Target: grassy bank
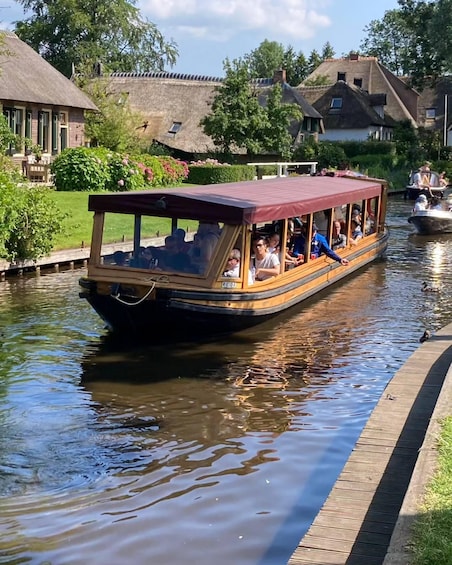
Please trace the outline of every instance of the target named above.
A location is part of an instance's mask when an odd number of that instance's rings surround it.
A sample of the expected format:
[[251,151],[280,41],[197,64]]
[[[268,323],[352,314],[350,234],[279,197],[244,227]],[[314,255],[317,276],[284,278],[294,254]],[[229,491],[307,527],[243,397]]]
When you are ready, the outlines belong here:
[[[67,215],[64,224],[64,231],[56,236],[54,250],[73,249],[90,245],[93,219],[93,212],[88,211],[88,192],[64,192],[52,191],[52,198],[59,209]],[[129,240],[133,238],[133,226],[129,217],[116,214],[109,217],[105,229],[105,243],[119,242],[124,239]],[[143,221],[142,232],[142,237],[152,237],[158,234],[165,235],[170,232],[170,223],[165,219],[154,218]],[[182,226],[195,229],[197,222],[189,222],[189,226]]]
[[443,421],[438,448],[438,469],[432,481],[428,486],[423,504],[420,509],[421,515],[415,525],[412,546],[414,557],[413,565],[450,565],[452,561],[452,425],[452,415]]

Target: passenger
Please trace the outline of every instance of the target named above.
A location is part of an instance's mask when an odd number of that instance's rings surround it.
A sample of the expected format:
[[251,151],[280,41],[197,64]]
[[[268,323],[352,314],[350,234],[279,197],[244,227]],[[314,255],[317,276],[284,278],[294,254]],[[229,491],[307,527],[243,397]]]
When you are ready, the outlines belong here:
[[196,246],[199,250],[194,254],[193,261],[197,267],[198,273],[203,273],[206,269],[212,257],[220,237],[220,233],[221,231],[217,223],[212,223],[200,222],[196,236]]
[[252,264],[254,268],[254,280],[259,281],[263,281],[278,275],[280,272],[280,261],[278,255],[273,253],[269,253],[266,239],[258,236],[252,241],[252,246],[254,253],[254,257],[252,260]]
[[333,224],[332,243],[332,249],[334,250],[346,248],[347,242],[347,238],[345,234],[341,233],[342,226],[340,222],[336,220]]
[[[348,265],[349,263],[348,259],[342,258],[331,249],[325,237],[317,232],[317,228],[315,224],[312,225],[311,246],[311,259],[317,258],[322,254],[324,254],[338,262],[339,262],[343,265]],[[304,252],[306,245],[306,230],[296,239],[294,249],[294,254]]]
[[241,255],[239,249],[233,249],[229,255],[227,262],[226,269],[223,274],[223,276],[228,277],[234,277],[238,278],[240,275],[240,259]]
[[362,231],[361,226],[357,220],[352,218],[351,223],[351,227],[352,231],[350,240],[350,244],[352,245],[356,245],[360,239],[362,239],[363,235]]
[[424,194],[420,194],[416,200],[412,211],[414,215],[415,214],[420,211],[422,211],[426,210],[428,205],[428,201],[426,195]]
[[433,197],[430,202],[428,209],[433,210],[442,210],[442,207],[440,199],[437,197]]
[[178,229],[175,229],[172,235],[176,238],[179,250],[184,253],[188,253],[190,249],[191,246],[189,242],[185,241],[185,238],[186,234],[185,230],[181,228],[176,228]]
[[439,176],[439,186],[444,188],[448,186],[449,184],[449,179],[444,175],[446,174],[445,171],[442,171]]
[[422,191],[432,197],[433,195],[430,188],[430,163],[426,162],[418,170],[413,177],[413,184]]
[[279,253],[280,249],[280,238],[279,234],[275,232],[270,235],[267,240],[268,242],[268,249],[269,253]]
[[118,250],[113,253],[113,259],[115,264],[119,266],[124,266],[126,263],[127,259],[127,255],[124,251]]
[[[280,238],[279,234],[275,232],[267,238],[268,246],[268,251],[271,253],[275,253],[279,256],[280,264],[282,261],[282,255],[283,253],[280,246]],[[303,256],[299,257],[295,257],[291,255],[290,250],[290,240],[285,248],[284,255],[284,261],[287,268],[292,268],[295,266],[297,266],[303,262],[304,258]]]
[[160,267],[164,270],[169,270],[183,272],[191,272],[191,262],[188,254],[181,252],[178,247],[177,239],[173,236],[167,236],[165,239],[165,244],[164,253],[161,259],[161,263]]

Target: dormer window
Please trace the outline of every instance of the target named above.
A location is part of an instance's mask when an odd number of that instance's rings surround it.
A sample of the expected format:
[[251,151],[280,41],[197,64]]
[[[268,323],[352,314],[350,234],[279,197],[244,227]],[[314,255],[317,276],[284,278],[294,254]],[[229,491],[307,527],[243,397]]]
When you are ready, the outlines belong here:
[[331,101],[330,109],[341,109],[342,107],[342,97],[333,97]]
[[337,75],[337,81],[341,81],[346,82],[346,73],[344,72],[338,72]]
[[168,131],[170,133],[175,134],[181,129],[182,123],[180,122],[173,122],[172,126],[171,127]]
[[426,119],[435,119],[436,117],[436,109],[434,108],[427,108],[426,111]]
[[360,88],[362,88],[362,78],[354,78],[354,85]]

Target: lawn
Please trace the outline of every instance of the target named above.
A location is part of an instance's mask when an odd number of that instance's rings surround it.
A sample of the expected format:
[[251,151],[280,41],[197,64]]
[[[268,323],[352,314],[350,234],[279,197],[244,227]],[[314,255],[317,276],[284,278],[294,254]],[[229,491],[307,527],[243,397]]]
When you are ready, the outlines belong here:
[[[54,250],[73,249],[90,245],[93,219],[93,212],[88,211],[88,192],[67,192],[51,191],[52,198],[59,209],[67,215],[64,221],[64,231],[55,237]],[[107,216],[104,232],[104,243],[110,243],[133,239],[133,223],[128,215],[111,214]],[[142,225],[142,237],[152,237],[158,234],[163,235],[170,233],[171,226],[169,221],[164,218],[144,218]],[[181,226],[195,229],[197,222],[190,222],[188,226]]]
[[414,558],[413,565],[450,565],[452,561],[452,508],[451,504],[452,498],[452,417],[448,417],[443,421],[438,448],[438,469],[427,489],[419,520],[415,526],[415,533],[412,543]]

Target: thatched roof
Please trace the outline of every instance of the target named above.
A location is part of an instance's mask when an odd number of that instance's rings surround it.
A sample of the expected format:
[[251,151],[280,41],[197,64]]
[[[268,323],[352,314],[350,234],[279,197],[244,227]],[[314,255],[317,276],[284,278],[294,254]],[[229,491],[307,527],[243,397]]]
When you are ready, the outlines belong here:
[[0,31],[7,54],[2,56],[0,64],[0,100],[16,103],[32,103],[42,105],[46,105],[77,108],[88,110],[97,110],[95,104],[73,83],[58,71],[29,46],[18,38],[14,33],[7,31]]
[[[201,119],[211,112],[211,106],[223,79],[205,76],[158,72],[147,73],[114,73],[108,77],[108,91],[119,95],[126,94],[130,107],[142,114],[147,136],[175,150],[195,154],[203,154],[217,150],[209,136],[205,135],[200,124]],[[321,120],[320,114],[303,98],[301,94],[287,84],[283,84],[283,103],[297,103],[301,108],[303,115]],[[261,104],[265,105],[265,101],[273,83],[272,79],[260,79],[252,83]],[[299,131],[299,126],[291,128],[291,133],[295,136]],[[171,132],[176,123],[177,132]],[[245,153],[243,149],[236,153]]]
[[[445,110],[447,109],[447,117],[446,125],[451,126],[452,104],[452,76],[445,76],[441,78],[432,86],[425,87],[420,93],[418,110],[419,114],[418,117],[419,125],[430,129],[434,129],[443,131]],[[429,109],[435,110],[435,118],[427,118],[426,114]],[[446,103],[446,96],[448,97]]]
[[[383,117],[376,111],[375,106],[384,106],[386,102],[386,94],[377,94],[371,95],[356,86],[348,84],[343,81],[339,81],[331,86],[301,87],[297,87],[303,95],[323,116],[326,131],[334,129],[362,129],[371,126],[380,126],[393,127],[395,124],[391,117],[387,116]],[[331,108],[331,102],[333,98],[342,98],[342,108]]]
[[[191,75],[183,75],[172,73],[113,73],[108,79],[108,91],[119,94],[127,94],[128,103],[132,109],[141,113],[143,117],[143,123],[147,123],[146,133],[150,138],[170,147],[188,153],[205,153],[215,151],[215,147],[211,138],[204,133],[200,125],[200,120],[210,112],[210,104],[216,95],[215,88],[221,85],[221,80],[210,77]],[[170,132],[178,127],[175,133]]]
[[415,127],[417,118],[417,106],[419,94],[377,61],[376,57],[363,57],[355,55],[338,59],[326,59],[305,79],[310,81],[317,78],[326,77],[330,85],[335,84],[340,79],[350,85],[360,84],[361,88],[370,94],[385,93],[387,97],[387,103],[385,109],[386,114],[396,121],[409,120]]

